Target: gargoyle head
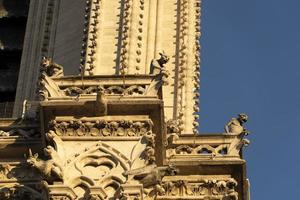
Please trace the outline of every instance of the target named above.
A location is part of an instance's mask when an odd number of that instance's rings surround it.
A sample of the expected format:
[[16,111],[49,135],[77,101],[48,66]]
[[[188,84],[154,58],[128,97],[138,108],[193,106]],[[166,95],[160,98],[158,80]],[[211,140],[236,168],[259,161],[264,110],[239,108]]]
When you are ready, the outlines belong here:
[[42,56],[41,65],[41,66],[46,68],[46,67],[50,66],[50,65],[52,61],[52,59],[44,56],[43,58]]
[[38,153],[37,153],[33,155],[31,149],[29,149],[29,154],[26,161],[28,165],[29,164],[31,166],[36,166],[36,164],[38,161]]
[[238,120],[242,123],[243,123],[247,122],[248,118],[248,116],[244,113],[242,113],[238,115]]
[[160,59],[159,58],[161,64],[164,64],[168,62],[169,60],[169,56],[166,55],[164,51],[163,51],[158,54],[161,56]]
[[173,176],[178,174],[179,173],[179,169],[176,167],[172,165],[169,165],[166,170],[167,174],[168,175]]

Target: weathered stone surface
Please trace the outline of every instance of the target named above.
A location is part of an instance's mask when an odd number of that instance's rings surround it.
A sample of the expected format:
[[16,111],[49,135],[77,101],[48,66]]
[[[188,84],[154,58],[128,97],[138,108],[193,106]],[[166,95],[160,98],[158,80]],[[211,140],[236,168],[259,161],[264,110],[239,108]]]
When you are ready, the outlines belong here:
[[[247,193],[249,185],[246,178],[242,147],[248,142],[244,138],[248,133],[244,127],[247,117],[241,114],[229,122],[225,127],[225,133],[210,135],[198,135],[198,106],[199,72],[200,0],[123,0],[119,1],[89,0],[80,2],[50,0],[44,3],[32,0],[25,46],[28,50],[23,55],[24,59],[17,99],[22,102],[22,107],[16,105],[15,110],[22,113],[20,119],[0,120],[0,198],[5,199],[102,200],[120,199],[124,200],[211,199],[234,200],[248,200]],[[65,76],[64,71],[73,67],[80,70],[80,74]],[[79,4],[78,15],[73,9],[65,10]],[[28,81],[34,81],[34,87],[28,88]],[[68,24],[79,19],[85,23]],[[78,50],[79,35],[83,37]],[[62,46],[66,38],[66,47]],[[33,74],[26,76],[32,70]]]

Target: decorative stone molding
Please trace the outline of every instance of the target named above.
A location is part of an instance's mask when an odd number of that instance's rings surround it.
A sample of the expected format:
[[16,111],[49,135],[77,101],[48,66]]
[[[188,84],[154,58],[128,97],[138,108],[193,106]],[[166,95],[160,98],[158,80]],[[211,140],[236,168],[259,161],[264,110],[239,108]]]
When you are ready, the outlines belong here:
[[87,0],[86,2],[85,13],[86,11],[85,18],[85,25],[83,42],[82,46],[81,59],[81,66],[80,68],[82,75],[93,75],[93,69],[95,68],[94,64],[96,51],[97,49],[97,41],[98,35],[97,33],[100,15],[100,8],[101,0]]
[[184,160],[188,161],[189,160],[194,159],[198,161],[205,160],[226,160],[235,159],[239,160],[242,159],[241,154],[241,145],[240,147],[241,140],[239,136],[233,135],[206,135],[190,136],[186,135],[188,136],[182,137],[182,136],[178,139],[172,141],[172,143],[168,145],[166,152],[166,158],[171,161],[180,160]]
[[111,138],[116,137],[141,137],[152,131],[152,127],[153,125],[151,120],[147,119],[142,120],[134,119],[124,119],[124,117],[115,117],[115,119],[111,119],[103,117],[93,118],[84,118],[80,119],[70,118],[58,117],[49,123],[49,127],[50,131],[54,131],[58,136],[64,139],[70,137],[88,137],[103,138],[107,137]]
[[142,200],[143,198],[143,185],[141,184],[123,184],[121,185],[120,200]]
[[132,1],[134,0],[125,0],[124,3],[124,14],[123,18],[122,37],[121,53],[120,64],[120,70],[122,75],[124,75],[128,73],[129,63],[129,54],[130,48],[129,50],[130,42],[130,31],[132,12]]
[[[46,136],[47,141],[55,147],[47,146],[44,150],[45,154],[51,159],[45,160],[38,159],[38,154],[33,155],[30,152],[27,162],[30,166],[37,169],[43,178],[45,187],[49,192],[50,197],[54,199],[61,198],[74,199],[74,195],[81,198],[83,194],[80,191],[90,195],[90,199],[103,199],[112,198],[119,189],[121,184],[125,182],[124,172],[129,170],[131,162],[129,159],[117,150],[106,144],[101,142],[93,143],[84,149],[70,154],[66,153],[67,144],[53,131],[49,131]],[[66,190],[68,190],[70,195],[66,195]]]
[[[99,91],[108,96],[133,97],[137,97],[141,96],[146,97],[154,97],[158,98],[157,94],[159,89],[156,86],[159,81],[154,84],[153,79],[155,79],[153,75],[144,75],[138,76],[128,75],[124,77],[120,76],[93,76],[85,77],[85,83],[84,85],[80,76],[69,77],[50,78],[47,74],[43,73],[42,74],[39,81],[39,89],[38,91],[41,101],[49,101],[55,99],[77,98],[82,97],[86,98],[96,96]],[[158,76],[162,77],[162,74],[158,75]],[[150,90],[154,92],[149,93]]]
[[45,184],[45,189],[48,190],[48,196],[50,200],[73,200],[77,198],[76,194],[74,192],[70,187],[62,185],[54,185],[56,186]]
[[147,85],[128,85],[124,86],[120,85],[109,85],[105,86],[92,86],[85,88],[87,87],[80,87],[72,86],[67,88],[63,90],[66,96],[78,96],[84,94],[84,95],[95,94],[100,90],[103,91],[104,94],[109,95],[123,95],[130,96],[143,95],[145,94],[146,86]]
[[237,185],[237,181],[232,178],[203,178],[194,174],[193,176],[179,176],[165,177],[162,182],[165,193],[164,195],[160,195],[156,198],[161,200],[172,199],[211,199],[234,200],[238,200],[238,194],[236,189]]

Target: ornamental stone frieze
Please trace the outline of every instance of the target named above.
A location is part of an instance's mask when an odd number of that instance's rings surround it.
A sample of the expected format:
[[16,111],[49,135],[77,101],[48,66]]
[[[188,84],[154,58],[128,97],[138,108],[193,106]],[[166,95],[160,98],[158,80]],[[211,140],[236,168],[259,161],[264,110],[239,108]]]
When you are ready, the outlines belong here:
[[104,139],[105,138],[112,139],[120,137],[131,138],[137,138],[145,135],[152,131],[153,122],[145,117],[131,117],[115,116],[113,117],[97,117],[92,118],[84,117],[79,119],[72,117],[57,117],[53,120],[49,122],[49,130],[54,131],[60,138],[66,139],[72,137],[74,138],[79,137],[92,137],[100,139],[100,138]]
[[160,78],[154,78],[158,75],[142,75],[136,76],[132,75],[120,76],[113,75],[115,76],[92,76],[84,77],[84,84],[81,76],[50,77],[46,74],[42,73],[39,80],[39,84],[38,95],[40,100],[45,101],[56,100],[56,99],[81,98],[85,99],[94,98],[91,96],[96,96],[99,91],[108,96],[113,97],[123,96],[126,97],[147,97],[158,98],[160,86]]
[[201,199],[209,199],[232,200],[238,200],[238,196],[237,187],[238,184],[236,180],[227,175],[218,175],[213,178],[208,176],[191,175],[189,176],[171,176],[173,177],[168,176],[163,179],[162,184],[165,191],[164,195],[158,195],[157,199],[165,200],[170,199],[194,199],[192,200]]

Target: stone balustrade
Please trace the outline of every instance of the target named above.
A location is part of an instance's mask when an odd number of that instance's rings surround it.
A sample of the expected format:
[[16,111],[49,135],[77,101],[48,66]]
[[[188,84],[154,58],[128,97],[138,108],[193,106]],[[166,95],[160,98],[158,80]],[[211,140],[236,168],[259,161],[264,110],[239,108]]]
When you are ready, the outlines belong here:
[[212,135],[183,135],[173,139],[170,144],[168,144],[166,152],[166,156],[167,160],[172,161],[194,161],[217,160],[242,160],[241,153],[241,149],[245,144],[243,139],[236,135],[222,134],[216,135],[218,134]]

